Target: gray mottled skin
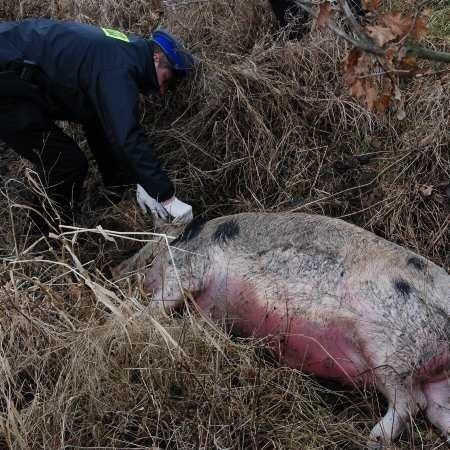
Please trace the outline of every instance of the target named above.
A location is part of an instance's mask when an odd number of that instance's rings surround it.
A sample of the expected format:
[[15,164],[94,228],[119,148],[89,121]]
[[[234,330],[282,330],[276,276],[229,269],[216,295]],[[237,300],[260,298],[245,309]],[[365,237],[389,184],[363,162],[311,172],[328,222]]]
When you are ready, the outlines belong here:
[[[194,225],[172,244],[170,253],[166,250],[160,253],[146,276],[144,286],[167,309],[174,309],[184,301],[181,286],[192,293],[198,301],[199,308],[218,321],[230,321],[235,332],[246,335],[282,334],[288,348],[283,358],[287,364],[302,368],[301,360],[326,354],[330,356],[304,369],[321,376],[339,379],[343,374],[358,382],[370,379],[389,401],[389,410],[371,432],[369,447],[379,448],[395,439],[409,420],[420,409],[426,409],[429,420],[449,439],[450,429],[450,277],[446,271],[421,256],[344,221],[321,216],[301,214],[247,213],[218,218],[201,225]],[[319,340],[315,352],[309,351],[305,339]],[[286,318],[294,325],[279,325]]]

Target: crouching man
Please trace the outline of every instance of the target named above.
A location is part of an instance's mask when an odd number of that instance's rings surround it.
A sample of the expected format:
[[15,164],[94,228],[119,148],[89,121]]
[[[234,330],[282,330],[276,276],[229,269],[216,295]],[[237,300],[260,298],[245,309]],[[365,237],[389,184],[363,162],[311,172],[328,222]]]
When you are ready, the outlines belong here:
[[194,68],[194,58],[173,35],[163,29],[156,30],[150,39],[126,35],[118,31],[79,23],[48,20],[25,20],[0,23],[0,140],[35,165],[49,196],[60,207],[62,221],[71,222],[73,207],[79,200],[87,170],[87,159],[76,143],[55,124],[58,119],[81,124],[106,188],[134,183],[138,185],[137,198],[141,208],[164,220],[172,219],[180,224],[192,221],[192,207],[176,198],[174,187],[146,139],[145,133],[139,122],[139,95],[157,93],[164,95],[171,86],[190,74]]

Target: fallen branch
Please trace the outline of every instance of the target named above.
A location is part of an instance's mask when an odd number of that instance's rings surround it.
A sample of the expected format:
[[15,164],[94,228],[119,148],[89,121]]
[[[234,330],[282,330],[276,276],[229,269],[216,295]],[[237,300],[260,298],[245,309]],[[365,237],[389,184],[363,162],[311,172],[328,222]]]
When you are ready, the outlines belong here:
[[450,63],[450,53],[436,51],[431,49],[418,46],[414,46],[410,45],[411,46],[406,46],[407,52],[408,54],[417,58],[441,62]]

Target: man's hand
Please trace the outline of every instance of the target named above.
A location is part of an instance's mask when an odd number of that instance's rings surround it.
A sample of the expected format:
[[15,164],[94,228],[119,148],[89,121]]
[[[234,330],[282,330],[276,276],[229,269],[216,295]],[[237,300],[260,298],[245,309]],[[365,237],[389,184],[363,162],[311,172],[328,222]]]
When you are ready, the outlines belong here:
[[192,221],[193,217],[192,207],[176,198],[175,196],[161,203],[156,200],[152,197],[148,195],[146,191],[139,185],[137,185],[137,202],[145,215],[149,210],[155,218],[159,218],[166,222],[167,222],[171,216],[173,219],[173,223],[182,225],[187,224]]

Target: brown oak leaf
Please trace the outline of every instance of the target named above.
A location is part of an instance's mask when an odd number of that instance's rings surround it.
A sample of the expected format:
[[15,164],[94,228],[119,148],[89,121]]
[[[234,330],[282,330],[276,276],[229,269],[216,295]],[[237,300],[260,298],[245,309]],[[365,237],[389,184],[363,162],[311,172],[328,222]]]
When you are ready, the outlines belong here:
[[391,96],[386,94],[383,94],[376,100],[375,105],[375,109],[378,113],[382,114],[386,113],[390,105],[391,100]]
[[354,69],[354,68],[357,64],[360,57],[362,53],[362,50],[354,46],[348,54],[345,61],[345,67],[347,71],[355,70]]
[[395,14],[389,13],[381,16],[381,20],[382,24],[389,28],[396,37],[400,38],[404,37],[407,33],[411,31],[413,27],[413,22],[412,18],[404,16],[400,13]]
[[358,98],[363,97],[366,93],[363,85],[361,81],[362,80],[357,79],[350,87],[350,92],[352,96]]
[[372,12],[376,11],[379,7],[380,5],[380,0],[362,0],[362,6],[365,11]]
[[424,17],[422,16],[417,19],[414,24],[413,28],[411,32],[411,36],[417,40],[418,41],[419,41],[423,38],[427,31],[427,25]]
[[387,49],[384,55],[384,57],[387,63],[391,65],[393,64],[394,58],[396,51],[393,47],[391,47]]
[[392,41],[396,39],[396,36],[390,28],[378,25],[373,26],[367,26],[366,28],[369,35],[375,42],[378,46],[383,47],[387,43]]
[[374,85],[372,84],[368,84],[366,88],[366,100],[369,111],[373,111],[379,94],[378,88]]
[[362,53],[360,49],[355,47],[350,51],[345,59],[344,64],[344,76],[345,82],[349,85],[353,83],[355,79],[355,69],[358,63],[358,61]]
[[417,61],[415,57],[413,56],[406,56],[408,57],[404,57],[400,62],[400,68],[404,70],[412,71],[417,69]]

